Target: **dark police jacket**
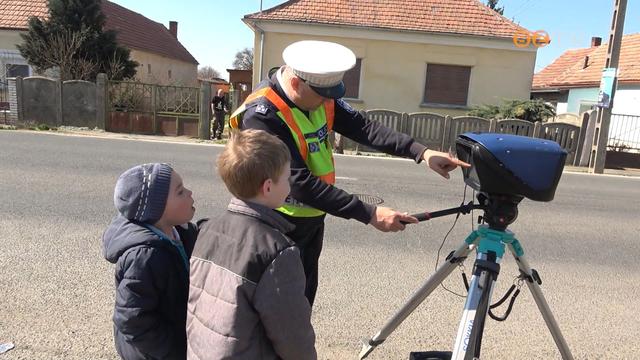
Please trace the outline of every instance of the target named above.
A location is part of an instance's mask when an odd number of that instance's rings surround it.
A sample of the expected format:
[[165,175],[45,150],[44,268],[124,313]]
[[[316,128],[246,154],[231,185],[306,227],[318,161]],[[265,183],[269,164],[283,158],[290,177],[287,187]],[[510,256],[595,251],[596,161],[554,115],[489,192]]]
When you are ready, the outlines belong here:
[[[246,112],[242,116],[242,129],[257,129],[264,130],[280,138],[288,147],[292,155],[291,170],[291,197],[309,206],[346,219],[355,219],[365,224],[369,223],[375,209],[374,205],[365,204],[356,197],[334,186],[324,182],[310,172],[300,154],[293,136],[285,123],[277,114],[277,108],[264,98],[248,105]],[[365,112],[355,110],[340,98],[335,103],[335,115],[333,129],[337,132],[359,143],[389,154],[413,159],[419,164],[426,147],[409,136],[386,127],[379,122],[367,120]],[[287,97],[277,81],[276,73],[271,78],[260,83],[256,89],[269,86],[292,108],[297,107]],[[340,169],[336,169],[337,175]]]

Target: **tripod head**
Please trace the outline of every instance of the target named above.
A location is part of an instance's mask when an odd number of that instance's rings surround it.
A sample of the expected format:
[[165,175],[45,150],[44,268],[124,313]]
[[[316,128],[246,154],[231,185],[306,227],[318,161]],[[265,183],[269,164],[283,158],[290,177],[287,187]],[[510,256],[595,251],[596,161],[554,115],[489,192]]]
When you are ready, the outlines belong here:
[[477,196],[481,206],[484,211],[483,219],[488,224],[491,229],[495,230],[504,231],[507,227],[517,219],[518,213],[517,205],[523,198],[522,196],[512,195],[490,194],[480,192]]
[[470,202],[464,205],[464,203],[457,207],[431,212],[425,212],[410,215],[421,221],[426,221],[435,218],[449,215],[468,214],[475,209],[479,209],[484,211],[482,218],[489,226],[493,230],[503,231],[512,223],[516,220],[518,213],[517,205],[524,197],[515,195],[491,194],[480,192],[477,196],[479,203]]

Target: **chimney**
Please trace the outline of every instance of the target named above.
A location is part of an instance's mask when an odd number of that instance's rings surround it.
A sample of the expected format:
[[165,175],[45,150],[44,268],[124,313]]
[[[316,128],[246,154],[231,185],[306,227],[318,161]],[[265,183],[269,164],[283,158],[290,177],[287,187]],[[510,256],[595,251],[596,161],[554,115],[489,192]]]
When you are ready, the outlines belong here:
[[169,32],[177,39],[178,22],[176,21],[170,21],[169,24]]
[[597,37],[592,37],[591,40],[591,47],[597,47],[601,45],[602,39],[603,38]]

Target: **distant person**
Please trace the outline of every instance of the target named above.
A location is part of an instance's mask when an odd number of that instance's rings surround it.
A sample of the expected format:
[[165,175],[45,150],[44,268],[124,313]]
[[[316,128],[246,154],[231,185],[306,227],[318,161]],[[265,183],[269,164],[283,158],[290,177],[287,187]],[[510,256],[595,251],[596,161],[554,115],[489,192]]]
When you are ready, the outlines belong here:
[[315,347],[315,334],[311,324],[311,307],[305,295],[305,276],[298,247],[284,234],[292,230],[294,226],[272,210],[282,205],[289,192],[290,154],[287,146],[274,136],[260,130],[249,130],[242,132],[233,131],[224,151],[217,159],[217,168],[221,178],[233,196],[225,212],[202,228],[191,259],[191,275],[187,319],[188,359],[313,360],[317,358]]
[[116,350],[122,359],[128,360],[141,359],[186,359],[186,313],[189,284],[189,260],[197,235],[196,226],[190,223],[195,210],[191,191],[185,187],[181,178],[168,164],[154,163],[136,166],[124,172],[117,181],[114,193],[114,204],[119,213],[113,220],[103,235],[104,255],[109,262],[116,264],[115,273],[116,293],[113,319]]
[[213,98],[211,102],[211,109],[214,116],[213,126],[212,133],[212,138],[220,140],[222,139],[222,134],[224,130],[225,121],[225,117],[229,107],[227,103],[226,97],[222,89],[218,89],[216,94]]

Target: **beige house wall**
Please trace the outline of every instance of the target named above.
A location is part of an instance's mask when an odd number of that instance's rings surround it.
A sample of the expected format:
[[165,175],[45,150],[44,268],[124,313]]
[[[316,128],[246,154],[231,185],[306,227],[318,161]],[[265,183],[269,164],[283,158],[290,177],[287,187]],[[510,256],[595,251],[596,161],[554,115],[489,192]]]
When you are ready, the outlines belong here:
[[17,50],[16,44],[22,43],[22,39],[19,34],[22,32],[15,30],[0,30],[0,50],[8,49],[9,50]]
[[17,48],[16,44],[22,43],[22,38],[19,36],[22,31],[14,30],[0,30],[0,81],[6,81],[7,73],[7,65],[25,65],[29,66],[29,75],[34,75],[34,70],[28,64],[26,60],[22,56]]
[[[264,78],[269,69],[283,64],[281,53],[287,45],[299,40],[323,40],[336,42],[348,47],[362,60],[360,82],[359,99],[348,100],[355,107],[361,109],[383,108],[404,112],[422,112],[426,111],[452,115],[462,115],[468,110],[448,106],[437,107],[421,105],[424,93],[427,63],[470,66],[471,71],[467,105],[498,104],[503,99],[529,99],[536,56],[535,50],[529,49],[522,50],[515,47],[511,41],[455,36],[438,36],[410,33],[356,30],[332,27],[314,30],[312,25],[302,32],[298,26],[259,24],[259,29],[274,30],[264,32],[263,56],[261,70]],[[256,30],[254,68],[260,70],[260,33]],[[260,71],[254,71],[254,85],[259,81]]]
[[[136,79],[142,82],[166,85],[191,86],[198,86],[197,77],[197,64],[190,63],[139,50],[132,49],[130,57],[132,60],[137,61],[139,65],[137,70]],[[169,77],[169,70],[171,73],[171,77]]]

